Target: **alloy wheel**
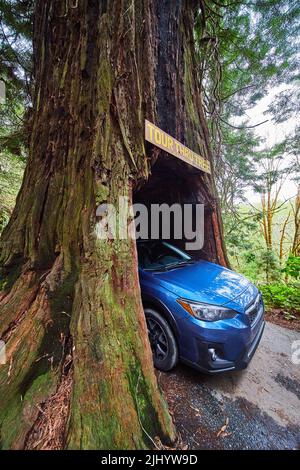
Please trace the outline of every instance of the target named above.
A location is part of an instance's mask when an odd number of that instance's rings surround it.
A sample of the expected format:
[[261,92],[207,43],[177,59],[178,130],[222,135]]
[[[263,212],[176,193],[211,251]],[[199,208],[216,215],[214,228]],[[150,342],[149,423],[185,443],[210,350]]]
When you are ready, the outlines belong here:
[[163,328],[157,321],[152,318],[147,318],[147,323],[149,339],[153,355],[154,355],[157,360],[161,361],[165,359],[168,355],[169,349],[168,345],[168,341]]

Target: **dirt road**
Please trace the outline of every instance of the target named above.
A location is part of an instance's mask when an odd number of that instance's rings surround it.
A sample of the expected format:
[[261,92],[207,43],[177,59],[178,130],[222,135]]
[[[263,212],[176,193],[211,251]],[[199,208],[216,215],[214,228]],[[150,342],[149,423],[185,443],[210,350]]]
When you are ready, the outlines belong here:
[[300,449],[300,366],[292,363],[291,354],[293,341],[300,340],[300,333],[268,323],[267,323],[262,341],[251,363],[245,371],[231,373],[215,376],[203,375],[187,367],[179,365],[172,373],[158,373],[159,381],[166,394],[178,430],[190,449]]

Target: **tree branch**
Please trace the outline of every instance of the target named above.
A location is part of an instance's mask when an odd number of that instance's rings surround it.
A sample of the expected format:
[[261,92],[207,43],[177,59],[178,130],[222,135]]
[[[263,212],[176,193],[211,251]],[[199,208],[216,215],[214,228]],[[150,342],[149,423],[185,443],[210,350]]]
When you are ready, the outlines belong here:
[[252,88],[256,85],[253,84],[252,85],[248,85],[240,88],[241,89],[238,89],[231,93],[226,96],[222,97],[221,98],[222,101],[225,101],[232,96],[242,91],[247,89]]
[[220,117],[220,120],[225,124],[235,129],[239,129],[240,130],[254,128],[259,126],[269,121],[269,119],[266,120],[254,125],[248,126],[235,126],[229,123]]

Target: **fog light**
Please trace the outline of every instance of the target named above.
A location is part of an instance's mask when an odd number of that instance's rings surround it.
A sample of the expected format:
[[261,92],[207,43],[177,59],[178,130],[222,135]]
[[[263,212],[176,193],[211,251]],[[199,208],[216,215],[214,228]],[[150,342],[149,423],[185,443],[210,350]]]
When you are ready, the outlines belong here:
[[208,350],[210,354],[212,361],[215,361],[217,359],[217,355],[215,349],[212,348]]

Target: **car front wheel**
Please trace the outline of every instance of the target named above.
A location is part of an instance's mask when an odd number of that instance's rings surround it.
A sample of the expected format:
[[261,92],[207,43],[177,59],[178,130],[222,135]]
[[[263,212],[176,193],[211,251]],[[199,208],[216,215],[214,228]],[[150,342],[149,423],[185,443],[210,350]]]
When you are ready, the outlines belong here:
[[174,368],[178,361],[178,349],[175,337],[167,321],[156,311],[150,308],[145,308],[145,315],[147,324],[149,339],[153,356],[154,366],[158,369],[164,371],[169,371]]

